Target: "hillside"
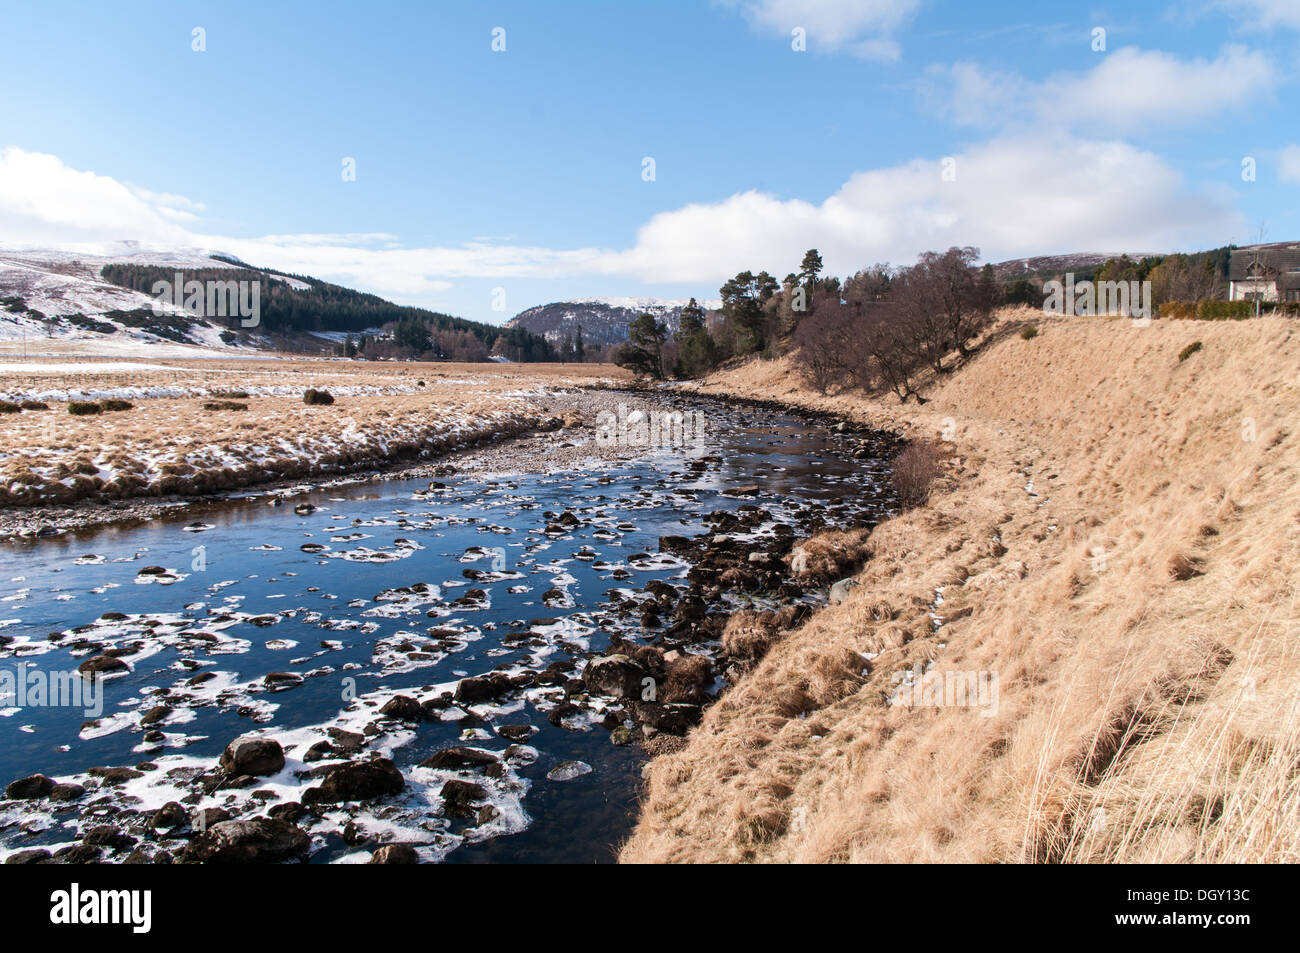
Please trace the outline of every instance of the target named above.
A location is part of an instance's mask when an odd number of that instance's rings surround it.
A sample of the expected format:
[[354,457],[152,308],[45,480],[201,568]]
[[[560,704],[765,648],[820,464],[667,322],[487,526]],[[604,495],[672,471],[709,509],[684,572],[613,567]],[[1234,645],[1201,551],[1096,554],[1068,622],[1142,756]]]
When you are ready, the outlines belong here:
[[156,264],[170,271],[228,266],[198,252],[159,253],[125,250],[118,256],[94,256],[55,251],[0,252],[0,348],[12,352],[25,346],[33,353],[70,353],[92,349],[100,353],[129,353],[143,349],[158,355],[183,356],[210,351],[235,354],[242,348],[268,346],[264,335],[221,336],[226,327],[194,318],[178,308],[164,307],[162,316],[155,314],[153,296],[112,284],[99,275],[104,266],[112,262]]
[[[945,475],[928,503],[878,527],[869,538],[871,555],[849,596],[783,636],[756,669],[713,706],[682,751],[654,760],[640,825],[621,853],[624,861],[1294,862],[1300,858],[1300,794],[1294,769],[1300,748],[1300,622],[1295,604],[1300,573],[1300,384],[1300,324],[1277,317],[1241,322],[1159,321],[1140,329],[1123,320],[1054,318],[1027,311],[1004,313],[999,331],[969,363],[930,389],[922,406],[849,394],[821,397],[801,386],[783,361],[755,362],[718,373],[700,388],[706,392],[778,399],[839,412],[916,437],[948,437]],[[916,667],[929,678],[981,673],[998,678],[994,704],[973,707],[892,704]],[[1029,341],[1012,332],[1029,319],[1041,330]]]
[[[642,313],[649,313],[666,324],[671,331],[677,331],[682,308],[688,304],[689,300],[668,300],[652,298],[587,298],[546,304],[523,310],[508,322],[507,327],[519,328],[541,336],[555,346],[576,338],[580,327],[584,345],[588,347],[602,347],[627,341],[630,324]],[[700,301],[706,309],[720,307],[719,301]]]
[[[398,305],[373,295],[305,276],[252,266],[233,257],[194,250],[163,252],[134,249],[128,245],[114,255],[88,255],[56,251],[0,251],[0,348],[11,351],[24,346],[32,353],[119,353],[146,352],[154,356],[200,356],[205,352],[229,354],[249,349],[330,353],[349,335],[389,336],[406,324],[409,355],[431,359],[486,360],[491,353],[513,360],[548,360],[554,357],[545,342],[523,330],[502,328],[420,308]],[[157,281],[173,282],[178,271],[186,281],[242,281],[259,283],[257,325],[245,327],[239,315],[199,317],[171,304],[159,305],[152,293]]]

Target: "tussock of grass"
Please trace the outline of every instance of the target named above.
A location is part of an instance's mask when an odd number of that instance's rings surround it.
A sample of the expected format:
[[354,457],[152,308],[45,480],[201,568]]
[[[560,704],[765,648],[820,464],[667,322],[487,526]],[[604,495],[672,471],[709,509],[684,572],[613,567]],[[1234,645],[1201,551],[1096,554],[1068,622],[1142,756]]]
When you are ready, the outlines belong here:
[[101,414],[105,408],[98,402],[76,401],[70,401],[67,406],[70,414],[78,416],[95,415]]
[[250,406],[246,403],[231,400],[208,401],[202,405],[204,410],[211,411],[247,411]]
[[327,390],[307,389],[303,395],[303,403],[309,405],[331,405],[335,402],[333,397]]
[[801,583],[819,586],[827,585],[844,577],[865,562],[869,555],[870,529],[853,529],[847,531],[827,530],[799,543],[792,549],[789,559],[791,572]]

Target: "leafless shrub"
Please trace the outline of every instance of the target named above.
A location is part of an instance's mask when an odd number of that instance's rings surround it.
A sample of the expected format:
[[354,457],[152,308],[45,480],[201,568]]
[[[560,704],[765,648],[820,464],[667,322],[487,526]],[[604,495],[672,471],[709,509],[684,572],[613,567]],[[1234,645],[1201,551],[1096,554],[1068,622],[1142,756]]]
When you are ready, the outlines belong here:
[[938,444],[928,439],[913,440],[892,462],[891,482],[898,494],[901,502],[906,508],[921,506],[928,501],[933,483],[941,471],[942,451]]

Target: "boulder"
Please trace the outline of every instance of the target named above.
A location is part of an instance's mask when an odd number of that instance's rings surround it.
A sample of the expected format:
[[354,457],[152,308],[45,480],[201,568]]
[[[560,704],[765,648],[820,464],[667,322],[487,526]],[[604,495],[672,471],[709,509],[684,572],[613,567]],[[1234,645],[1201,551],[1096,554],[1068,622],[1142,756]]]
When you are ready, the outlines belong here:
[[472,782],[454,779],[446,782],[441,789],[440,795],[443,800],[445,811],[448,816],[461,818],[473,816],[475,812],[470,806],[473,802],[485,800],[487,796],[487,792],[483,785]]
[[378,848],[371,856],[368,864],[419,864],[419,858],[414,848],[406,844],[391,844]]
[[167,829],[182,826],[189,820],[188,814],[182,805],[175,801],[168,802],[153,815],[148,826],[153,829]]
[[105,655],[99,655],[84,660],[78,667],[78,672],[85,676],[93,677],[124,673],[129,671],[128,665],[116,657]]
[[642,680],[648,676],[648,670],[624,654],[616,654],[592,660],[584,670],[583,681],[587,690],[595,694],[612,695],[618,698],[639,698],[642,690]]
[[683,735],[701,720],[703,712],[701,706],[690,704],[664,704],[653,702],[647,702],[636,705],[635,718],[640,724],[668,734]]
[[184,851],[183,859],[190,862],[227,863],[276,863],[305,857],[310,847],[310,838],[307,833],[286,821],[263,818],[223,821],[212,826],[192,840]]
[[50,859],[52,855],[49,850],[37,848],[18,851],[6,858],[5,865],[24,865],[41,863]]
[[487,677],[467,677],[458,682],[455,693],[455,701],[470,703],[489,700],[495,698],[499,691],[498,686],[495,681]]
[[402,695],[397,695],[384,704],[380,710],[381,715],[392,719],[413,722],[423,721],[426,717],[426,713],[420,703],[410,696]]
[[396,794],[402,791],[405,785],[403,777],[391,760],[384,757],[367,761],[351,762],[331,768],[325,776],[320,786],[308,789],[301,800],[304,805],[368,800]]
[[497,763],[497,756],[491,752],[460,746],[453,746],[437,752],[418,764],[421,768],[448,769],[478,768]]
[[285,767],[285,756],[281,745],[272,738],[249,736],[234,739],[227,747],[220,758],[220,766],[233,776],[244,776],[265,777],[279,773]]
[[829,593],[828,600],[831,605],[839,604],[845,601],[852,590],[858,586],[857,580],[853,578],[845,578],[834,583],[831,587]]
[[55,787],[55,782],[40,773],[11,782],[5,789],[5,798],[15,800],[21,800],[34,799],[48,796]]

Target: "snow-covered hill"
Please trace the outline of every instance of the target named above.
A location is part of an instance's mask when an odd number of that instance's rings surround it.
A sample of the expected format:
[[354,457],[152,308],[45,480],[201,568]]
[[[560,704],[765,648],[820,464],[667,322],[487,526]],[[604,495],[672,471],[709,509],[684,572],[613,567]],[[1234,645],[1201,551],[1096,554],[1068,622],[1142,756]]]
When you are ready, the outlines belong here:
[[[678,326],[682,308],[689,303],[689,299],[673,300],[644,297],[590,297],[546,304],[524,310],[509,321],[506,326],[517,327],[544,336],[554,344],[561,345],[567,340],[576,339],[579,327],[586,347],[601,347],[626,341],[631,323],[641,314],[649,313],[675,331]],[[707,310],[719,307],[719,301],[697,301],[699,305]]]
[[174,267],[178,270],[234,267],[198,250],[168,252],[139,250],[126,243],[110,254],[94,255],[52,250],[0,250],[0,350],[33,354],[125,354],[146,353],[156,356],[200,356],[205,353],[237,353],[266,343],[260,337],[244,335],[240,341],[226,327],[193,317],[180,308],[164,304],[161,314],[154,315],[155,298],[101,280],[100,271],[109,262]]

